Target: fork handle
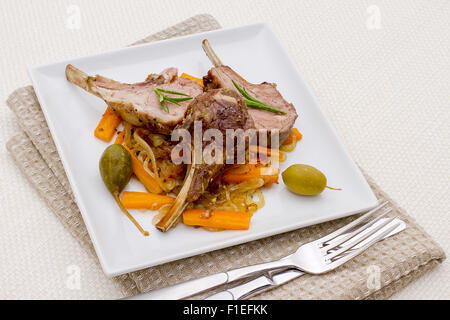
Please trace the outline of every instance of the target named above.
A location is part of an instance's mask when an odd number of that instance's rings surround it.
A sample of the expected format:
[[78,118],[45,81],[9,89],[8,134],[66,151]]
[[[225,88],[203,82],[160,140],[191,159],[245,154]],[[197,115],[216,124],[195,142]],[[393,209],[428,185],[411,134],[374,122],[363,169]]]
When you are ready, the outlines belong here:
[[262,273],[264,271],[276,268],[290,268],[289,260],[285,259],[235,269],[225,272],[218,273],[184,282],[138,295],[126,299],[139,300],[149,300],[182,299],[204,291],[236,280],[245,278]]

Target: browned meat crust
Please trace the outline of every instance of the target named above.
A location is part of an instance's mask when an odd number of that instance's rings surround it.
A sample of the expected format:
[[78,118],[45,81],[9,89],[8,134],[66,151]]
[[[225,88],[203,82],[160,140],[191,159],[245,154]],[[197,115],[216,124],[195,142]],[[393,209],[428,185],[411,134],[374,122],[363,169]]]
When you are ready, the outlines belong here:
[[[179,127],[187,130],[195,131],[195,120],[201,121],[202,132],[208,129],[218,129],[223,136],[223,145],[225,146],[227,129],[247,129],[254,128],[252,119],[249,117],[247,108],[241,96],[232,90],[224,89],[211,90],[199,96],[191,103],[185,120]],[[223,153],[223,159],[222,163],[212,163],[202,162],[198,164],[193,163],[186,174],[185,182],[173,205],[168,212],[156,225],[159,230],[164,232],[171,228],[182,212],[187,202],[192,202],[198,199],[203,192],[207,190],[209,183],[221,172],[225,165],[226,153],[225,147]],[[208,142],[203,142],[203,150],[216,141],[213,140]]]
[[[254,124],[252,119],[248,113],[248,108],[239,93],[229,89],[212,89],[196,98],[191,104],[185,121],[179,126],[192,132],[194,121],[201,121],[202,127],[202,131],[209,129],[217,129],[222,133],[223,137],[222,145],[224,150],[223,157],[223,164],[208,164],[204,163],[196,165],[196,171],[190,188],[188,194],[188,202],[196,201],[202,193],[207,190],[209,183],[223,170],[226,157],[226,130],[236,130],[240,129],[245,130],[254,128]],[[212,142],[203,142],[203,151]]]
[[[131,84],[121,83],[98,75],[94,77],[88,76],[81,71],[70,65],[66,67],[66,75],[68,80],[89,92],[96,95],[101,98],[116,112],[126,121],[136,126],[141,126],[146,127],[156,133],[171,134],[174,127],[184,119],[190,101],[180,102],[179,106],[172,103],[168,103],[169,113],[163,111],[159,103],[158,97],[154,91],[154,87],[162,89],[184,93],[189,95],[194,98],[203,92],[202,87],[194,81],[187,79],[178,77],[178,70],[175,68],[169,68],[165,70],[160,74],[153,74],[149,76],[145,82]],[[167,96],[173,96],[168,93]]]
[[285,114],[277,114],[264,110],[249,108],[248,112],[254,122],[256,129],[272,130],[277,129],[280,133],[280,144],[288,137],[297,117],[296,111],[293,105],[285,100],[276,88],[276,84],[267,83],[253,84],[248,82],[227,66],[219,66],[210,69],[207,76],[203,78],[205,87],[208,90],[216,88],[226,88],[238,92],[231,81],[234,80],[240,86],[245,88],[252,96],[268,105],[285,112]]

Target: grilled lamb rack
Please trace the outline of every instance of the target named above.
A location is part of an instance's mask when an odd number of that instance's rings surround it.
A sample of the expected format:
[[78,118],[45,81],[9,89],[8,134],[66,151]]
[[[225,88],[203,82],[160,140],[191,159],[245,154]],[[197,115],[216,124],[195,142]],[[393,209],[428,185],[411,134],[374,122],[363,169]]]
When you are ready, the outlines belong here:
[[[126,121],[136,126],[143,126],[148,128],[157,133],[170,135],[174,127],[184,119],[190,101],[185,101],[179,102],[179,105],[172,103],[167,104],[168,112],[164,111],[160,104],[159,98],[154,89],[155,88],[182,93],[194,98],[203,92],[202,87],[194,81],[176,76],[179,71],[175,68],[169,68],[158,74],[153,74],[149,76],[145,82],[130,84],[121,83],[104,77],[99,75],[92,77],[87,75],[82,71],[69,64],[66,68],[66,76],[69,81],[83,89],[101,98],[116,112]],[[179,97],[167,93],[167,96],[179,98]]]
[[259,109],[249,108],[248,112],[254,121],[256,129],[267,130],[279,130],[279,143],[282,143],[289,135],[297,117],[296,111],[293,105],[285,100],[277,89],[275,84],[264,82],[260,84],[253,84],[248,82],[229,67],[224,65],[213,50],[208,40],[204,40],[202,46],[206,54],[215,67],[210,69],[207,76],[203,78],[204,84],[206,89],[223,88],[227,88],[239,92],[233,83],[233,79],[236,84],[243,88],[252,96],[258,100],[272,107],[284,112],[284,114],[279,113],[275,113],[268,111]]
[[[184,121],[179,127],[190,131],[192,136],[195,121],[201,122],[202,135],[205,130],[210,129],[217,129],[222,133],[223,159],[218,162],[209,164],[204,162],[199,163],[195,157],[195,151],[191,152],[192,163],[188,168],[183,186],[170,210],[156,225],[159,230],[166,231],[172,227],[188,203],[192,203],[200,197],[203,192],[207,190],[209,183],[223,171],[226,162],[226,158],[230,156],[226,154],[226,130],[230,129],[235,130],[242,129],[243,131],[254,128],[253,119],[249,116],[247,107],[241,96],[233,90],[227,89],[213,89],[199,96],[190,104],[188,112]],[[202,151],[216,141],[202,143]],[[246,143],[245,148],[249,147]],[[231,157],[235,157],[234,153]]]

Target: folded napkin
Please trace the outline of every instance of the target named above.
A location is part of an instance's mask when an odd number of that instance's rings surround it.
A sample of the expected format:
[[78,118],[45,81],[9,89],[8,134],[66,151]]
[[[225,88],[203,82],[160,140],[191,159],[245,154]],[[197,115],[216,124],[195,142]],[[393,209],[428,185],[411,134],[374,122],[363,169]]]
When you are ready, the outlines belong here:
[[[365,175],[373,191],[379,199],[389,201],[389,205],[394,209],[390,216],[396,215],[407,223],[407,229],[399,234],[375,245],[364,253],[332,272],[319,276],[305,275],[270,291],[257,295],[254,299],[382,299],[387,298],[427,271],[433,269],[446,258],[443,250],[391,199],[376,185],[372,179]],[[16,115],[24,131],[8,141],[7,148],[18,166],[72,235],[97,259],[90,239],[78,208],[74,199],[62,164],[32,86],[15,90],[7,99],[7,104]],[[356,217],[347,217],[240,245],[211,252],[115,277],[114,280],[122,287],[124,295],[132,295],[156,289],[198,277],[247,265],[275,260],[294,252],[300,244],[319,238],[352,221]],[[174,26],[135,43],[139,44],[179,36],[212,30],[220,28],[219,23],[210,15],[204,14],[195,16]],[[194,297],[202,298],[224,289],[230,285],[220,287]]]

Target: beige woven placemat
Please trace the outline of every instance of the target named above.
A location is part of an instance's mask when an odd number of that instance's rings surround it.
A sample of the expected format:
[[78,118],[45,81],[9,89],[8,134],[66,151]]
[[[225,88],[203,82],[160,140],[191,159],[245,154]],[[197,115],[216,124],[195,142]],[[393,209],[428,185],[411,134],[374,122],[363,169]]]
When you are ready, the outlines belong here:
[[[441,248],[366,175],[370,185],[378,198],[388,200],[394,209],[391,215],[397,215],[407,223],[408,229],[386,241],[380,242],[364,253],[342,267],[328,274],[320,276],[305,275],[271,291],[261,294],[255,298],[269,299],[382,299],[390,296],[427,271],[435,267],[445,259],[445,255]],[[19,167],[62,222],[76,239],[97,259],[90,239],[78,208],[73,199],[69,184],[39,104],[32,87],[28,86],[14,91],[6,103],[16,115],[24,132],[15,136],[7,143],[7,147]],[[130,295],[151,290],[201,276],[241,266],[277,259],[295,251],[299,243],[306,242],[322,236],[350,221],[355,217],[348,217],[225,249],[212,252],[131,273],[114,278],[122,288],[125,295]],[[198,15],[183,22],[138,42],[142,43],[220,28],[218,22],[209,15]],[[200,298],[222,289],[223,287],[194,297]],[[380,281],[373,282],[374,277]]]

